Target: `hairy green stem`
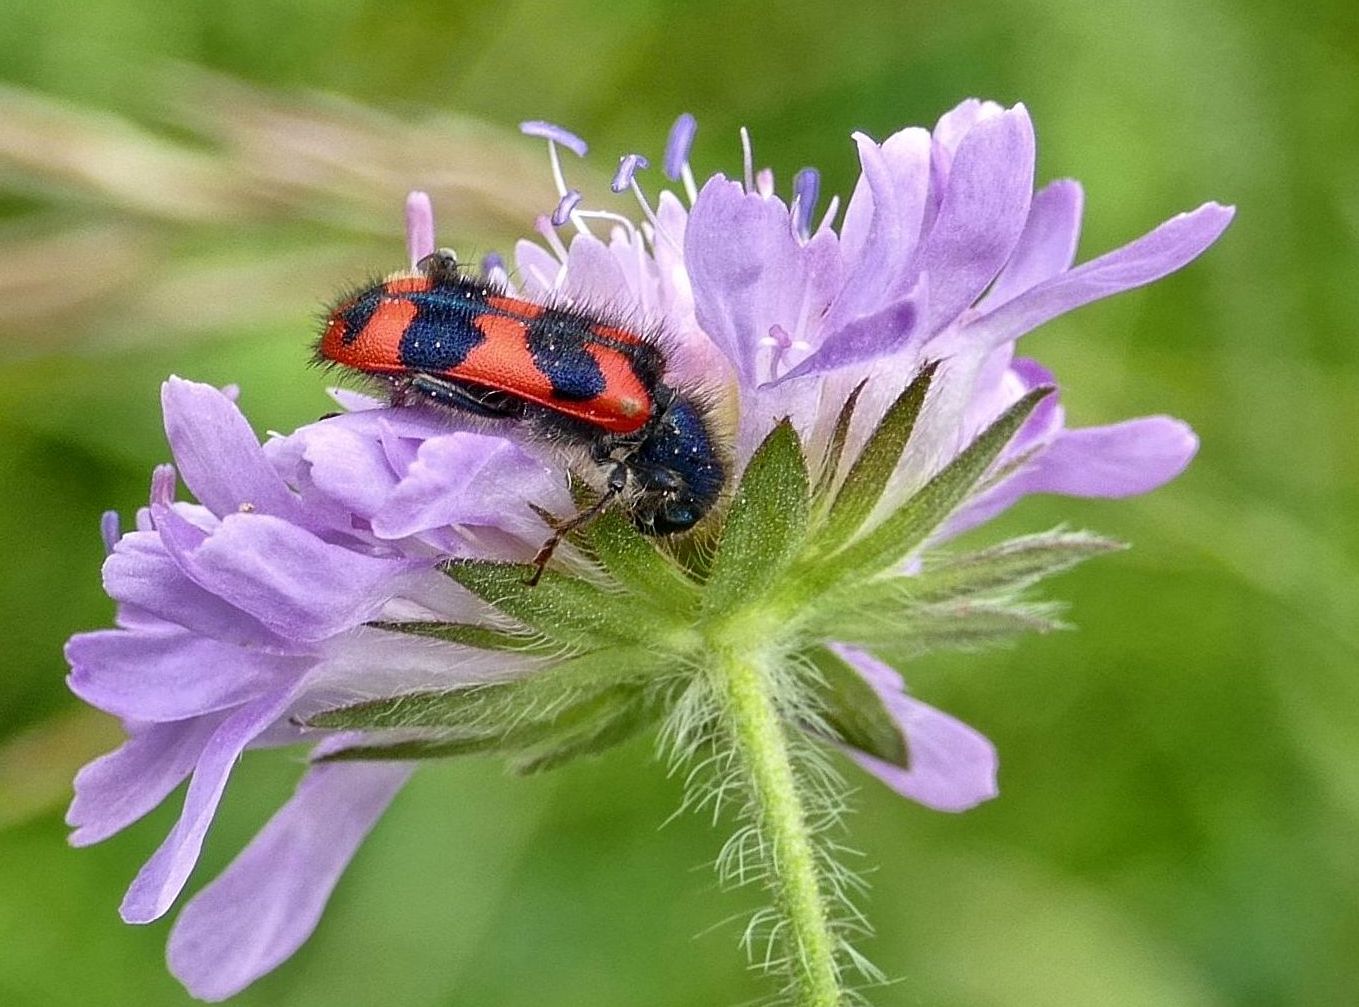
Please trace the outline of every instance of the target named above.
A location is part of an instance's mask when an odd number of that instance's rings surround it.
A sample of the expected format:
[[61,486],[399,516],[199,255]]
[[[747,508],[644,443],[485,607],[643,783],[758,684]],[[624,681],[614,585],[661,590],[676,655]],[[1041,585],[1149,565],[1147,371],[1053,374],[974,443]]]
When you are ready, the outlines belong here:
[[760,655],[723,649],[717,652],[710,673],[727,728],[737,748],[761,831],[769,849],[770,883],[782,921],[780,929],[799,1007],[838,1007],[843,1001],[835,958],[837,939],[832,932],[818,873],[813,839],[792,761],[789,742],[776,703],[768,660]]

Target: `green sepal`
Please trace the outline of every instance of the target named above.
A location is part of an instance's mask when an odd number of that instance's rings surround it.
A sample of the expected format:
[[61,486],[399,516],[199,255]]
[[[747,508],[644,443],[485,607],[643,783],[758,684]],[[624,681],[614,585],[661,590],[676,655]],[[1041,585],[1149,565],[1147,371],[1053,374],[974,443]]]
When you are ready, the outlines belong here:
[[924,366],[888,409],[853,463],[836,495],[825,524],[816,536],[815,545],[820,551],[832,552],[851,539],[868,518],[880,500],[905,451],[939,362],[930,362]]
[[834,632],[837,639],[874,651],[893,664],[933,651],[946,649],[971,651],[1006,645],[1023,635],[1031,633],[1043,634],[1068,627],[1059,618],[1065,606],[1050,602],[1028,602],[998,599],[986,600],[960,599],[952,601],[924,605],[908,602],[894,609],[882,603],[843,615],[836,622]]
[[561,645],[546,640],[539,634],[496,629],[491,627],[473,624],[420,621],[411,622],[379,621],[366,624],[377,629],[436,639],[477,649],[503,651],[531,654],[559,652]]
[[588,529],[588,541],[597,559],[617,582],[631,593],[643,596],[659,607],[667,608],[687,620],[696,613],[699,602],[699,588],[672,560],[658,550],[654,539],[649,539],[638,532],[622,511],[616,508],[608,511],[595,520]]
[[764,440],[748,463],[728,513],[704,594],[704,609],[709,612],[724,612],[758,595],[781,573],[803,544],[809,517],[809,480],[800,440],[790,421],[784,418]]
[[510,763],[510,768],[522,776],[551,770],[583,756],[595,755],[625,742],[655,721],[660,713],[660,706],[648,700],[648,694],[641,689],[612,691],[602,696],[588,716],[558,723],[529,749],[515,756]]
[[534,570],[531,565],[461,559],[444,563],[443,570],[452,579],[488,603],[546,637],[580,649],[592,649],[612,643],[652,640],[660,629],[684,627],[682,614],[655,608],[640,609],[635,598],[607,592],[579,578],[547,570],[534,587],[527,583]]
[[927,558],[922,572],[917,576],[901,579],[911,595],[922,601],[937,601],[964,596],[1014,594],[1038,581],[1066,570],[1096,556],[1126,548],[1122,542],[1085,532],[1068,532],[1059,528],[1043,533],[1020,537],[985,549],[934,561]]
[[858,400],[869,381],[866,377],[857,384],[843,403],[827,445],[816,484],[812,492],[812,503],[815,510],[825,504],[829,503],[831,491],[834,487],[847,441]]
[[553,768],[582,755],[597,753],[626,740],[653,720],[657,711],[647,702],[645,688],[634,685],[615,685],[557,710],[550,716],[520,719],[497,730],[487,725],[481,730],[445,730],[419,737],[406,737],[341,749],[323,756],[315,761],[390,761],[423,760],[479,754],[498,754],[512,756],[511,767],[518,772],[534,772]]
[[868,577],[890,567],[907,556],[963,502],[971,489],[985,473],[1039,402],[1054,391],[1053,386],[1041,386],[1030,391],[1007,410],[917,492],[871,531],[830,560],[828,573],[841,582]]
[[824,648],[817,648],[804,655],[815,667],[817,674],[811,681],[810,689],[822,719],[840,740],[857,749],[904,769],[910,768],[908,747],[900,726],[871,685],[839,656]]
[[347,705],[315,714],[305,721],[305,726],[341,730],[454,729],[473,734],[503,734],[521,723],[556,718],[561,711],[613,687],[647,684],[662,676],[668,659],[644,648],[610,648],[572,657],[555,665],[503,683],[489,683],[450,690],[417,692]]
[[414,738],[384,742],[380,741],[339,749],[312,759],[315,763],[361,761],[422,761],[496,752],[504,740],[492,735],[464,735],[439,734],[428,737]]

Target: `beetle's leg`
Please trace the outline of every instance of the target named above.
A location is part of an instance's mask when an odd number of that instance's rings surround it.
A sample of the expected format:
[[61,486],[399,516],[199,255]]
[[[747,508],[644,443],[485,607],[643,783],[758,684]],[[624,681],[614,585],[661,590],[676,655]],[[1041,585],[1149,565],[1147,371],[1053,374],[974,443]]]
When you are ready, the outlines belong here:
[[545,541],[532,560],[534,571],[526,582],[527,586],[534,586],[539,582],[547,564],[563,539],[572,531],[589,523],[599,516],[626,487],[628,475],[626,466],[618,463],[609,473],[605,491],[593,505],[556,527],[552,536]]
[[492,389],[480,390],[467,387],[461,383],[423,373],[415,373],[406,384],[406,389],[419,394],[432,402],[488,418],[506,418],[520,415],[523,410],[523,402]]

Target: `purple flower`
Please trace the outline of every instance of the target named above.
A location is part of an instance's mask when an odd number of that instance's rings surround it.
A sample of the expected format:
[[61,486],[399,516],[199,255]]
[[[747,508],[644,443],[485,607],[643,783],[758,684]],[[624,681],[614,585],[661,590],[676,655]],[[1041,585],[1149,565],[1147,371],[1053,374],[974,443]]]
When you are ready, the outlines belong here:
[[[841,403],[865,379],[859,415],[876,419],[914,371],[932,358],[944,361],[911,447],[890,486],[887,504],[905,499],[1029,389],[1056,382],[1038,363],[1015,356],[1015,341],[1044,322],[1095,300],[1152,282],[1188,264],[1222,235],[1235,210],[1212,202],[1172,218],[1131,243],[1073,268],[1083,206],[1081,186],[1061,179],[1034,191],[1034,135],[1027,109],[969,99],[942,117],[932,131],[909,127],[878,143],[861,133],[854,136],[862,171],[837,229],[838,200],[811,223],[819,181],[814,168],[798,172],[791,206],[756,181],[747,157],[744,183],[716,174],[698,189],[687,159],[696,126],[687,114],[676,121],[664,159],[666,176],[683,181],[688,203],[667,189],[651,205],[633,182],[646,222],[640,228],[607,212],[576,209],[569,244],[552,233],[548,249],[522,240],[515,250],[524,294],[589,303],[636,305],[645,316],[660,320],[675,341],[674,370],[685,381],[738,387],[740,403],[735,451],[738,470],[778,420],[789,415],[807,443],[823,443]],[[941,534],[949,537],[988,520],[1030,492],[1115,498],[1150,491],[1178,475],[1196,453],[1197,439],[1186,423],[1160,415],[1072,431],[1055,396],[1041,404],[1009,446],[997,470],[1005,473],[955,513]],[[957,787],[908,785],[864,756],[861,762],[899,791],[939,810],[962,810],[994,794],[994,755],[988,745],[958,743],[937,766],[954,773]],[[921,730],[944,725],[944,715],[923,706],[896,706],[915,751]],[[900,690],[856,651],[843,654],[881,691]],[[851,438],[851,450],[872,427],[860,422]],[[607,239],[590,229],[595,221],[609,225]]]
[[[367,696],[498,680],[532,672],[534,661],[364,628],[376,618],[475,621],[485,608],[435,570],[438,560],[461,554],[526,559],[538,544],[542,528],[526,502],[564,511],[570,504],[561,472],[504,439],[450,429],[437,418],[344,394],[352,410],[261,446],[233,402],[212,387],[172,378],[162,390],[166,430],[179,472],[200,504],[173,502],[175,469],[158,468],[149,505],[138,514],[136,530],[117,538],[114,522],[103,523],[112,547],[104,568],[105,588],[118,605],[115,629],[77,635],[67,644],[71,689],[85,701],[124,720],[129,740],[79,772],[69,817],[74,845],[86,845],[111,836],[157,806],[185,777],[191,778],[180,820],[131,885],[121,910],[127,922],[147,923],[168,911],[192,871],[232,767],[244,748],[303,742],[294,718]],[[185,908],[170,937],[171,967],[195,995],[217,1000],[236,991],[290,955],[315,927],[321,907],[353,850],[409,773],[408,765],[358,763],[315,766],[256,841]]]
[[[312,743],[320,757],[353,741],[301,730],[296,723],[349,702],[531,676],[547,659],[377,630],[373,620],[478,623],[493,611],[437,569],[449,557],[528,560],[545,533],[532,504],[559,514],[573,511],[563,463],[536,447],[459,426],[452,417],[336,391],[345,412],[260,444],[230,396],[211,387],[171,377],[162,393],[166,429],[175,464],[155,471],[149,503],[126,535],[106,514],[104,587],[117,604],[116,628],[77,635],[66,646],[73,692],[123,721],[128,741],[81,770],[68,817],[77,846],[104,840],[147,813],[188,777],[181,818],[132,883],[121,909],[125,921],[144,924],[167,913],[187,882],[235,761],[246,748]],[[1016,339],[1056,315],[1179,269],[1217,239],[1233,212],[1210,202],[1121,248],[1072,269],[1082,203],[1079,185],[1061,180],[1033,193],[1034,137],[1026,110],[968,100],[942,118],[933,131],[905,129],[881,143],[855,136],[862,174],[840,218],[837,199],[816,219],[819,178],[811,168],[797,174],[791,204],[775,196],[772,172],[754,172],[747,140],[743,183],[716,174],[699,188],[689,163],[694,119],[676,122],[662,165],[681,190],[649,200],[636,177],[646,158],[623,157],[613,188],[636,200],[643,220],[588,206],[564,178],[557,145],[585,155],[580,138],[548,123],[524,123],[524,132],[547,139],[560,203],[536,225],[547,246],[520,241],[513,283],[496,257],[491,268],[516,294],[568,303],[623,306],[667,331],[672,381],[701,384],[734,406],[733,464],[738,473],[777,421],[788,415],[813,454],[852,388],[865,381],[851,452],[923,362],[944,362],[883,506],[912,494],[1026,391],[1053,379],[1036,363],[1014,356]],[[234,862],[187,903],[170,935],[169,966],[195,997],[225,999],[286,959],[310,934],[347,861],[409,774],[411,762],[315,763],[290,799]],[[1197,445],[1185,424],[1160,416],[1070,431],[1054,397],[1030,415],[989,483],[952,515],[940,536],[953,536],[992,517],[1029,492],[1112,497],[1148,491],[1176,476]],[[914,761],[908,771],[856,750],[850,755],[895,790],[931,808],[959,812],[996,794],[996,753],[978,732],[907,695],[897,674],[861,649],[832,648],[868,682],[907,740]],[[414,192],[405,206],[411,265],[434,250],[433,216],[426,196]],[[175,471],[198,503],[174,501]]]

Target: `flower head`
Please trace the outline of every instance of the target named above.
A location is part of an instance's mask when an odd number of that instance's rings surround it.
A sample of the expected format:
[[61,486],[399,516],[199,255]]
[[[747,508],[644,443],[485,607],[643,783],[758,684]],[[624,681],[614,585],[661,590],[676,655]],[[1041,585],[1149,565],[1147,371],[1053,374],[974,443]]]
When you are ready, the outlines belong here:
[[[562,571],[531,590],[507,564],[529,560],[546,531],[539,514],[572,512],[571,474],[560,458],[506,430],[470,426],[453,415],[336,392],[345,412],[260,444],[229,395],[173,377],[162,390],[166,429],[176,466],[157,469],[149,503],[126,536],[106,517],[105,588],[118,604],[117,628],[75,636],[67,646],[73,691],[126,723],[126,744],[81,770],[69,819],[77,845],[98,841],[129,825],[191,777],[180,820],[132,884],[122,909],[129,923],[164,915],[186,884],[234,761],[246,747],[312,744],[312,764],[294,796],[237,859],[186,905],[170,937],[170,968],[200,998],[228,997],[287,958],[311,932],[346,862],[420,757],[496,750],[535,770],[599,749],[720,688],[675,671],[764,633],[762,660],[804,669],[814,697],[775,695],[772,710],[820,741],[835,741],[892,788],[934,809],[960,811],[996,794],[996,753],[981,734],[910,696],[883,657],[940,645],[974,645],[1052,623],[1048,610],[1017,600],[1030,582],[1109,546],[1095,537],[1056,532],[945,561],[929,550],[1034,492],[1106,497],[1145,492],[1176,476],[1197,447],[1186,425],[1162,416],[1068,430],[1046,369],[1014,354],[1021,335],[1080,304],[1152,281],[1188,263],[1223,232],[1232,210],[1211,203],[1172,219],[1129,245],[1072,268],[1082,208],[1080,186],[1064,179],[1033,192],[1034,136],[1026,109],[968,100],[928,130],[908,128],[880,143],[855,135],[862,173],[841,215],[835,198],[820,213],[817,171],[801,170],[785,203],[769,171],[756,171],[746,135],[742,176],[696,182],[688,157],[696,122],[680,117],[659,163],[680,191],[646,195],[647,158],[623,155],[612,188],[633,198],[642,216],[588,206],[567,180],[557,148],[587,154],[582,140],[552,123],[524,123],[524,133],[546,139],[560,200],[535,225],[543,243],[518,242],[512,272],[492,256],[485,271],[516,297],[624,309],[667,334],[668,381],[705,387],[731,419],[734,498],[724,525],[710,532],[717,560],[655,548],[608,519],[576,541]],[[430,201],[414,192],[405,207],[412,268],[435,249]],[[594,586],[601,569],[638,607]],[[691,715],[670,737],[723,720]],[[176,471],[198,503],[174,500]],[[762,597],[745,622],[726,615]],[[638,637],[637,611],[655,620]]]

